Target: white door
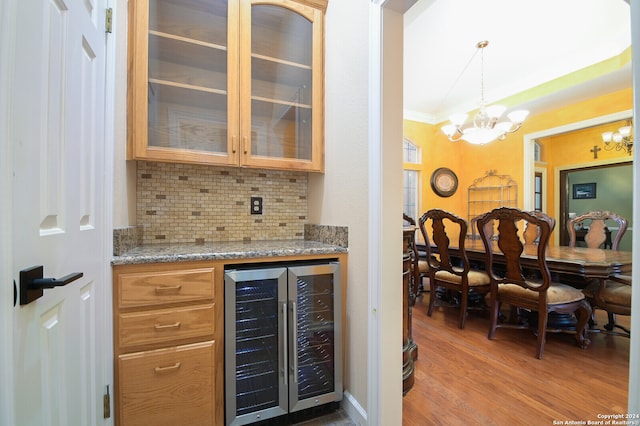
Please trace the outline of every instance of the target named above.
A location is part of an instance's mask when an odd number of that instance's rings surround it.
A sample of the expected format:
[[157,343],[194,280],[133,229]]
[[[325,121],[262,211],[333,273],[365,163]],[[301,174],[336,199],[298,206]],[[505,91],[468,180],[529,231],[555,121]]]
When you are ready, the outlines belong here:
[[20,271],[41,264],[45,277],[60,278],[74,272],[82,272],[82,276],[64,286],[44,290],[43,296],[28,304],[13,306],[11,317],[13,324],[9,370],[12,395],[2,397],[10,412],[4,419],[20,426],[41,426],[46,425],[79,426],[103,424],[103,399],[108,383],[109,339],[105,336],[108,302],[108,257],[105,246],[105,75],[106,67],[105,0],[3,0],[3,13],[10,15],[1,22],[13,28],[1,32],[12,39],[3,43],[1,61],[11,61],[1,69],[9,72],[4,81],[8,93],[3,94],[7,114],[5,134],[8,139],[12,156],[11,171],[11,270],[20,289]]

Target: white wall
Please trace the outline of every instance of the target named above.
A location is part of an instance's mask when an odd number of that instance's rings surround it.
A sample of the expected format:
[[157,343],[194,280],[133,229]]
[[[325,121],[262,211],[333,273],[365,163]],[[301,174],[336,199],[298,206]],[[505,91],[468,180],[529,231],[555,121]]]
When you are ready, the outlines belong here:
[[325,175],[309,174],[309,223],[348,226],[349,237],[348,288],[347,292],[345,389],[347,398],[355,398],[356,409],[366,409],[367,393],[367,357],[368,251],[368,198],[369,186],[368,177],[368,114],[368,68],[369,64],[368,45],[369,0],[329,1],[326,15],[325,40]]
[[309,182],[309,222],[314,223],[349,226],[349,244],[345,384],[345,407],[354,420],[373,425],[401,424],[402,412],[402,218],[402,61],[403,9],[399,12],[386,8],[382,11],[377,0],[329,1],[326,18],[325,114],[326,170],[325,175],[311,175]]

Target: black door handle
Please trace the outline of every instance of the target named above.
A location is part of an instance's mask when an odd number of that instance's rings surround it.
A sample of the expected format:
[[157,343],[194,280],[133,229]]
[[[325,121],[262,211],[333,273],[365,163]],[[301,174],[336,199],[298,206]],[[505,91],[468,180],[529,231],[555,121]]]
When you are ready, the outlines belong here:
[[43,273],[43,266],[36,266],[20,271],[20,305],[25,305],[41,297],[45,288],[52,288],[65,285],[82,277],[84,273],[78,272],[69,274],[61,278],[44,278]]

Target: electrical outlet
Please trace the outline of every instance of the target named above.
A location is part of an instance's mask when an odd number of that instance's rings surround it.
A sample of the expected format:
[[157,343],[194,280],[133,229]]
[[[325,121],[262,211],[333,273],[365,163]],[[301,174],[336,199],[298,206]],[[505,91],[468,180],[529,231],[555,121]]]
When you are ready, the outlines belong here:
[[263,201],[262,197],[251,197],[251,214],[255,214],[260,215],[263,213]]

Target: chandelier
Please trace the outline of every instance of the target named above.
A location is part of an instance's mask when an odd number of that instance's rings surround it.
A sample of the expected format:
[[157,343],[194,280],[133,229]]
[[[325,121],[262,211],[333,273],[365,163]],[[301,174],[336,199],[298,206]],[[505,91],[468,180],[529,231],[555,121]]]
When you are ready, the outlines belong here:
[[484,97],[484,85],[483,70],[484,66],[483,55],[483,49],[490,43],[487,41],[481,41],[476,44],[477,49],[475,53],[479,50],[481,54],[481,94],[479,110],[475,115],[471,123],[464,123],[467,119],[468,115],[464,113],[459,114],[455,114],[450,117],[451,124],[443,126],[442,130],[451,142],[455,142],[462,139],[472,144],[481,145],[497,140],[504,140],[507,133],[513,133],[520,129],[529,112],[525,110],[519,110],[511,112],[507,116],[508,120],[497,122],[506,110],[506,106],[496,105],[487,106]]
[[610,131],[602,133],[602,138],[605,144],[604,148],[608,151],[615,149],[616,151],[625,150],[630,155],[632,155],[633,139],[631,135],[632,125],[629,119],[626,126],[619,128],[617,132],[612,132]]

